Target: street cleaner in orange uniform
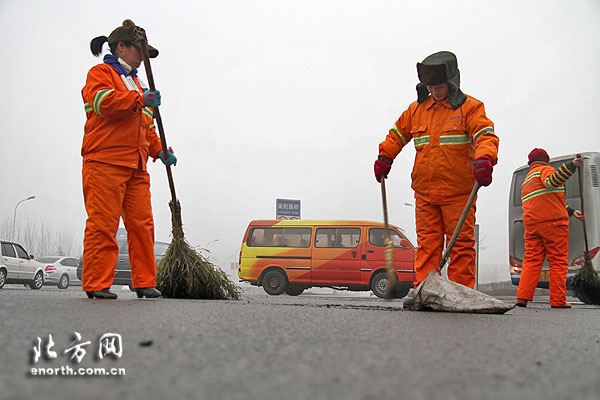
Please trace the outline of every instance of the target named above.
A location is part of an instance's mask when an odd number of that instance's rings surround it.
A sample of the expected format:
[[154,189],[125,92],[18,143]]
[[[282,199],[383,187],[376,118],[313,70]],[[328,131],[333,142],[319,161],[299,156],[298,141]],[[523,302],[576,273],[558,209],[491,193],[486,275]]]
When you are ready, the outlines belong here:
[[566,302],[566,281],[568,270],[569,215],[581,220],[585,218],[579,210],[575,210],[565,205],[565,189],[564,184],[583,163],[584,157],[575,158],[570,162],[564,164],[557,170],[548,164],[549,156],[545,150],[536,148],[531,151],[528,157],[530,169],[521,187],[521,194],[525,232],[525,253],[520,280],[517,292],[517,306],[525,307],[532,299],[540,277],[543,261],[547,256],[550,272],[550,304],[552,308],[571,308],[571,304]]
[[[485,186],[491,185],[493,167],[497,162],[499,140],[494,131],[494,124],[485,114],[484,103],[460,91],[460,75],[455,54],[447,51],[442,51],[429,56],[416,66],[420,82],[417,86],[417,101],[413,102],[394,124],[386,138],[379,146],[379,156],[374,165],[375,176],[378,182],[387,177],[396,156],[412,140],[417,151],[412,174],[412,187],[415,192],[416,210],[416,225],[418,245],[415,260],[416,288],[425,278],[430,270],[437,269],[441,261],[444,245],[444,236],[449,241],[476,181]],[[473,288],[476,278],[474,226],[476,206],[474,202],[450,255],[448,274],[449,280]]]
[[[118,295],[110,291],[118,256],[117,231],[121,216],[126,227],[133,286],[139,297],[158,297],[162,294],[156,288],[156,266],[154,252],[154,225],[151,207],[150,181],[146,166],[148,157],[159,158],[167,165],[176,165],[176,158],[171,151],[163,154],[160,141],[154,128],[152,108],[161,104],[160,91],[149,91],[137,76],[137,69],[142,61],[142,55],[133,31],[134,25],[125,22],[108,36],[100,36],[90,41],[91,52],[98,57],[101,53],[103,44],[107,41],[111,52],[104,57],[104,63],[95,66],[89,71],[82,93],[87,118],[81,153],[83,157],[82,179],[84,199],[88,217],[85,230],[83,259],[82,288],[90,298],[116,299]],[[150,45],[149,52],[150,57],[157,57],[158,51]]]

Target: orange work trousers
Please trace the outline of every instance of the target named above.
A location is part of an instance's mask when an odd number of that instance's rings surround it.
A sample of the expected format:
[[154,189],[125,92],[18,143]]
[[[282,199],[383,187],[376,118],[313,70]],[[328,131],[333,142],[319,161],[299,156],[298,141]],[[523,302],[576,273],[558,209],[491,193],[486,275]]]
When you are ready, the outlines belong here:
[[150,188],[150,178],[146,171],[94,161],[84,163],[82,171],[84,201],[88,216],[85,229],[82,280],[82,290],[87,291],[96,291],[108,288],[113,284],[119,249],[116,238],[120,218],[122,216],[127,234],[133,288],[156,287],[156,264],[154,256],[154,225],[151,207]]
[[550,277],[549,285],[550,291],[550,306],[559,306],[566,303],[566,281],[568,270],[568,247],[569,231],[568,226],[563,222],[552,222],[554,223],[541,224],[531,228],[526,226],[525,233],[525,255],[517,293],[517,298],[531,301],[538,283],[544,260],[547,256],[549,265]]
[[[415,198],[416,202],[416,226],[418,245],[415,258],[415,273],[416,277],[415,288],[424,280],[430,270],[437,270],[441,261],[444,248],[444,235],[448,244],[469,197],[469,194],[454,196],[449,199],[435,199],[416,194]],[[467,216],[462,228],[450,253],[450,261],[447,272],[451,281],[473,288],[476,280],[476,268],[475,261],[476,257],[474,232],[476,207],[474,202]]]

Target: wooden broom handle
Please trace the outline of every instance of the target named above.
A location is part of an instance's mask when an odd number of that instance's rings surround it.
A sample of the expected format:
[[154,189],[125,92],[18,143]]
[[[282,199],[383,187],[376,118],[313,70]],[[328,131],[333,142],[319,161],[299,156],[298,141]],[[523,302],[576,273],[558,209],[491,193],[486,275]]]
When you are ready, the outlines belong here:
[[[148,47],[147,46],[147,40],[139,40],[143,61],[149,85],[150,91],[155,91],[156,89],[149,59]],[[163,155],[166,157],[168,150],[165,134],[158,106],[154,108],[154,114],[157,124],[162,147]],[[166,166],[167,175],[173,203],[177,203],[175,188],[170,164]]]
[[389,226],[388,214],[387,207],[387,197],[386,199],[385,177],[381,177],[381,185],[382,201],[383,205],[384,223],[384,227],[385,241],[390,241]]
[[450,252],[454,245],[460,232],[472,205],[474,201],[478,191],[480,187],[480,183],[476,182],[467,201],[466,205],[454,230],[452,237],[445,250],[441,261],[438,270],[441,271],[447,261],[449,257]]
[[[581,168],[583,165],[579,167],[577,167],[578,173],[579,192],[581,204],[581,213],[585,216],[584,206],[583,185],[582,171]],[[585,219],[581,222],[583,223],[584,237],[585,249],[586,253],[589,253],[588,240]],[[577,154],[577,158],[581,157],[581,154]]]

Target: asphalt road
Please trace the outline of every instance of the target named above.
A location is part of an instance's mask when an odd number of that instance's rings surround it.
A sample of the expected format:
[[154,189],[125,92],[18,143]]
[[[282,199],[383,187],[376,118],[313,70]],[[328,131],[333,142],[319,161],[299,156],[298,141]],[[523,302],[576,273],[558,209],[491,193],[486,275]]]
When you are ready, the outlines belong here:
[[[0,399],[308,399],[558,399],[597,400],[600,395],[600,308],[581,304],[570,310],[550,309],[547,303],[534,303],[532,307],[511,310],[506,315],[484,315],[402,311],[400,300],[389,302],[370,297],[311,295],[270,297],[255,288],[248,290],[241,301],[215,301],[160,299],[137,299],[134,293],[117,288],[120,296],[116,301],[88,300],[77,286],[64,291],[49,286],[36,291],[17,285],[8,285],[0,291]],[[67,367],[78,368],[120,368],[125,370],[125,376],[32,376],[32,369],[56,372]],[[118,333],[122,340],[120,359],[108,351],[101,361],[97,355],[99,338],[106,333]],[[75,353],[66,349],[87,340],[86,353],[79,364],[69,359]],[[49,349],[58,353],[55,359],[43,358],[50,334],[54,345]],[[37,363],[33,362],[38,336],[42,356]],[[113,341],[112,353],[118,353],[118,341]]]

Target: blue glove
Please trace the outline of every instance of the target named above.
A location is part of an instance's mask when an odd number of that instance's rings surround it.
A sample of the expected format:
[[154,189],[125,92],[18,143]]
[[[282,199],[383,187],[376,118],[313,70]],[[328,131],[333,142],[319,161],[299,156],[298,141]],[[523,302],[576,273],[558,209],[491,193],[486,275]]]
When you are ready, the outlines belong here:
[[156,107],[160,105],[161,103],[161,98],[160,91],[157,90],[155,91],[146,90],[143,95],[145,100],[146,106],[149,107]]
[[170,146],[167,153],[167,157],[165,158],[162,149],[158,154],[158,156],[165,165],[167,166],[171,165],[176,166],[177,159],[173,152],[172,148]]

